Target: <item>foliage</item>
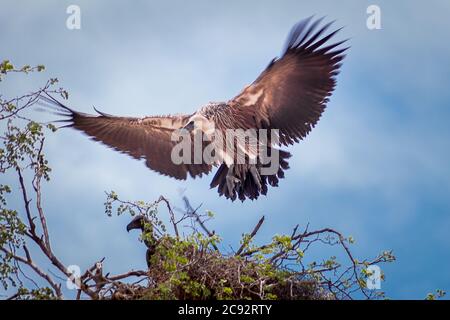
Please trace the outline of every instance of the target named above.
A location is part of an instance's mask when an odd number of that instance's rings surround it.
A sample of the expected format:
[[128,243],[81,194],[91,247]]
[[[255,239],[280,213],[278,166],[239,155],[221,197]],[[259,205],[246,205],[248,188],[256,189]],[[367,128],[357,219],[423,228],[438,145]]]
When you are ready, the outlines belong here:
[[[264,216],[250,233],[242,235],[239,249],[234,252],[225,252],[218,249],[222,241],[216,233],[208,230],[205,222],[214,215],[208,210],[203,214],[198,213],[199,208],[194,210],[185,197],[185,209],[181,211],[181,217],[175,218],[175,214],[165,198],[161,197],[158,201],[151,203],[122,201],[115,192],[109,192],[105,204],[105,212],[111,216],[115,208],[117,214],[143,215],[152,228],[143,228],[141,239],[149,248],[153,248],[149,263],[150,267],[147,274],[147,285],[132,285],[128,284],[124,287],[108,288],[112,298],[129,299],[294,299],[351,299],[359,296],[371,299],[384,297],[383,292],[367,290],[365,283],[371,273],[366,270],[371,265],[394,261],[395,257],[387,250],[374,259],[359,261],[353,258],[348,247],[351,241],[332,229],[325,229],[314,231],[305,230],[299,233],[298,225],[290,235],[275,235],[269,243],[262,245],[256,245],[253,240],[264,221]],[[333,256],[320,262],[311,261],[307,264],[305,254],[316,244],[338,246],[343,250],[349,262],[349,266],[344,266]],[[170,233],[160,218],[158,207],[161,203],[167,203],[173,233]],[[185,231],[181,237],[178,231],[180,224],[189,225],[190,232]]]
[[428,293],[427,297],[426,295],[426,300],[436,300],[442,298],[446,295],[446,293],[445,291],[440,289],[436,289],[435,293]]

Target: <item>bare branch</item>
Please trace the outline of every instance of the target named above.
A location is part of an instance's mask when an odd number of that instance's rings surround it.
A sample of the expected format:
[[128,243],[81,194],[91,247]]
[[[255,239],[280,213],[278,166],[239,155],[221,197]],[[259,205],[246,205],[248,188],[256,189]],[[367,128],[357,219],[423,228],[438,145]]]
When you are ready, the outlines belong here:
[[166,204],[170,217],[171,222],[173,227],[177,238],[179,238],[179,233],[176,221],[175,220],[175,216],[169,202],[165,197],[161,195],[158,200],[158,202],[162,201]]
[[42,176],[40,170],[40,160],[44,143],[44,137],[40,142],[39,150],[37,156],[38,162],[37,160],[37,165],[34,182],[33,184],[36,195],[36,206],[44,235],[44,239],[46,247],[47,247],[48,251],[51,251],[50,240],[48,229],[44,212],[43,211],[41,203],[41,178]]
[[[265,217],[263,215],[262,217],[254,228],[250,235],[249,240],[253,239],[255,235],[256,235],[264,221]],[[246,243],[243,243],[240,247],[235,254],[236,256],[240,255],[245,248],[246,247]]]
[[21,170],[18,166],[16,169],[19,177],[20,188],[21,186],[23,199],[25,205],[25,209],[30,229],[30,232],[33,233],[35,232],[35,223],[34,223],[29,204],[30,204],[31,200],[28,197],[26,188]]

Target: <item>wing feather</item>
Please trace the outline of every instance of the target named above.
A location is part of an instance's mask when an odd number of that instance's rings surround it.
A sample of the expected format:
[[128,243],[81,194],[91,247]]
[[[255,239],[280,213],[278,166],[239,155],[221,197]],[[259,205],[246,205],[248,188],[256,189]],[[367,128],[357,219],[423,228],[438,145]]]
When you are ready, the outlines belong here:
[[136,159],[144,159],[147,167],[160,173],[166,175],[183,180],[187,178],[187,174],[193,177],[200,176],[204,173],[208,173],[212,170],[212,165],[202,164],[174,164],[171,158],[172,147],[177,143],[171,140],[171,136],[174,131],[181,128],[188,123],[189,115],[157,116],[140,118],[128,117],[119,117],[107,114],[96,110],[99,115],[94,115],[78,112],[69,108],[50,96],[46,97],[41,97],[43,100],[56,106],[59,110],[59,114],[68,117],[65,122],[69,121],[68,126],[83,132],[92,138],[93,140],[98,141],[122,153],[127,154]]
[[340,41],[334,44],[326,45],[329,41],[340,29],[323,36],[333,22],[328,23],[316,31],[323,19],[318,19],[311,24],[311,17],[297,23],[291,31],[281,58],[274,59],[255,81],[228,103],[236,115],[245,115],[247,126],[253,126],[257,128],[279,129],[280,135],[280,143],[287,145],[292,144],[306,137],[319,120],[335,87],[336,77],[339,72],[345,52],[348,48],[338,49],[345,41]]

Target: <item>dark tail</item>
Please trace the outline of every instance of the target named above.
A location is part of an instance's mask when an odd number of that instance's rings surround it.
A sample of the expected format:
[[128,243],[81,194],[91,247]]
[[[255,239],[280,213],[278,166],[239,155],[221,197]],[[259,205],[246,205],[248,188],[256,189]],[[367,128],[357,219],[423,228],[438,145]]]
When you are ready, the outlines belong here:
[[[291,157],[291,153],[279,149],[279,167],[277,173],[270,175],[261,175],[261,168],[264,167],[260,164],[248,165],[250,164],[234,165],[231,169],[225,164],[221,164],[210,185],[211,188],[218,187],[218,192],[220,196],[224,196],[228,199],[235,200],[238,198],[242,201],[246,200],[247,198],[253,200],[258,198],[260,194],[266,195],[268,190],[268,186],[277,187],[280,179],[284,178],[284,171],[288,169],[289,167],[287,159]],[[255,175],[255,168],[257,173]]]

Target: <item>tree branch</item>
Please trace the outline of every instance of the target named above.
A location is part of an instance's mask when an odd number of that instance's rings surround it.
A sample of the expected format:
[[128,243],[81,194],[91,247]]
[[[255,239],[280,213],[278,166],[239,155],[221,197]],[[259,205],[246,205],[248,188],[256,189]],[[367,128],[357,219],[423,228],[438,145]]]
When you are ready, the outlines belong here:
[[23,248],[26,255],[26,258],[19,256],[3,247],[0,247],[0,251],[1,251],[8,255],[12,257],[17,261],[21,262],[26,265],[27,265],[34,271],[42,278],[46,280],[53,289],[54,290],[57,297],[61,299],[63,297],[60,285],[55,282],[54,281],[50,276],[36,265],[33,261],[29,252],[29,251],[25,245],[24,244]]
[[[254,228],[250,235],[249,240],[252,240],[259,230],[264,221],[265,217],[263,215],[262,217]],[[235,256],[239,256],[245,248],[247,244],[245,243],[243,243],[240,247],[235,254]]]

